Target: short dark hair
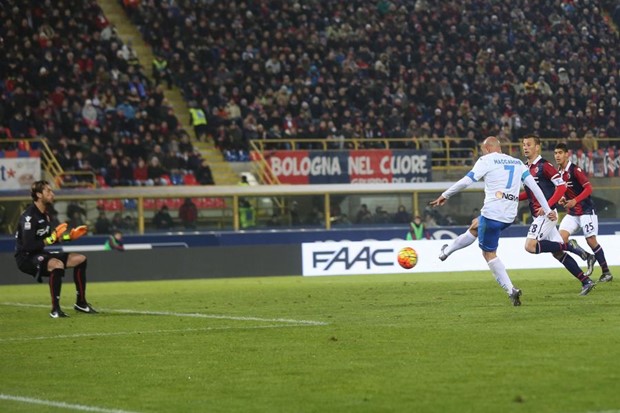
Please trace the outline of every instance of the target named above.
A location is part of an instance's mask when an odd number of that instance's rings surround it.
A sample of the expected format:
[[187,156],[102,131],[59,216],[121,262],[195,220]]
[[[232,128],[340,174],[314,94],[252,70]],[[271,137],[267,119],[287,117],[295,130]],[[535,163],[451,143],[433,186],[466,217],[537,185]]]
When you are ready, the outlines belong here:
[[560,142],[555,146],[555,150],[560,150],[566,152],[568,152],[568,147],[566,143]]
[[33,200],[33,201],[37,201],[38,197],[37,198],[37,193],[42,193],[45,187],[49,185],[49,182],[45,180],[40,180],[35,182],[34,182],[31,187],[31,196]]
[[532,139],[535,141],[535,145],[541,145],[541,141],[540,137],[536,134],[527,134],[521,139]]

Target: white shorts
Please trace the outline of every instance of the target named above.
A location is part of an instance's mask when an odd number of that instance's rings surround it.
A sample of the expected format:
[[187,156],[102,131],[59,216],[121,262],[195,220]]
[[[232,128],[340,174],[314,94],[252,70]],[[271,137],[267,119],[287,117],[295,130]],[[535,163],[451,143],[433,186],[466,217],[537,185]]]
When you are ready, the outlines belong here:
[[556,225],[558,221],[552,221],[545,216],[538,216],[534,218],[534,220],[528,230],[527,239],[546,240],[563,243],[563,240]]
[[574,234],[581,228],[585,237],[587,238],[589,237],[598,235],[598,218],[596,214],[592,213],[593,214],[581,215],[579,216],[565,215],[561,222],[559,229],[562,230],[567,231],[570,235]]

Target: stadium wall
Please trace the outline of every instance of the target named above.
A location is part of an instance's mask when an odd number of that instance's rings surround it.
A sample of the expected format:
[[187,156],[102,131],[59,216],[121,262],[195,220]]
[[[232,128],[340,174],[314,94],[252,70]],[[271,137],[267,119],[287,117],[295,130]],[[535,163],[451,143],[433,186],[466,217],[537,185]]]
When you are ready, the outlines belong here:
[[[475,243],[456,253],[443,263],[438,258],[438,252],[445,241],[440,239],[411,241],[398,240],[380,241],[367,241],[313,242],[282,245],[243,246],[231,247],[160,248],[120,252],[110,251],[88,251],[88,280],[93,281],[127,281],[218,278],[298,275],[311,276],[408,273],[414,276],[421,273],[489,270]],[[524,250],[524,236],[501,238],[498,252],[507,269],[528,269],[561,268],[561,264],[549,254],[531,255]],[[1,253],[0,264],[3,270],[0,285],[29,284],[34,282],[33,278],[20,272],[16,267],[12,254]],[[620,265],[620,255],[614,254],[620,247],[620,235],[602,235],[597,238],[605,248],[608,264],[614,266]],[[416,265],[410,269],[400,267],[397,259],[399,251],[405,247],[413,247],[417,255]],[[574,237],[582,246],[586,246],[583,236]],[[73,276],[68,271],[65,282],[71,282]],[[585,263],[579,260],[580,266],[585,267]],[[599,275],[597,268],[595,278]]]
[[[90,251],[85,253],[88,258],[88,281],[131,281],[177,279],[216,278],[299,275],[301,271],[301,245],[286,245],[252,246],[234,247],[226,246],[215,248],[204,247],[188,248],[176,247],[139,250],[129,250],[124,252],[108,251]],[[0,253],[0,267],[2,271],[0,285],[21,284],[33,283],[34,279],[18,270],[12,253]],[[72,274],[70,269],[65,276],[65,282],[72,282]]]

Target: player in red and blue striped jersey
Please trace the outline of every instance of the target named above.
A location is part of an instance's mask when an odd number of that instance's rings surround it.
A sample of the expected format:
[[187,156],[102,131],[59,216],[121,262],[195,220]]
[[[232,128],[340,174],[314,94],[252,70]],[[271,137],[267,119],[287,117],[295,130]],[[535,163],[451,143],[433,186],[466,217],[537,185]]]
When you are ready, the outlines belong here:
[[[593,289],[595,284],[589,277],[593,269],[596,258],[582,249],[574,240],[569,241],[562,238],[554,221],[550,220],[541,212],[539,203],[527,187],[524,192],[520,194],[519,199],[523,200],[528,199],[533,221],[527,233],[525,249],[532,254],[538,254],[546,252],[552,253],[557,260],[561,262],[570,273],[582,283],[581,295],[586,295]],[[553,165],[541,156],[541,142],[539,137],[535,135],[526,135],[522,140],[524,154],[528,161],[529,170],[545,196],[551,208],[555,210],[559,201],[566,191],[567,187],[560,174]],[[585,274],[576,262],[566,251],[575,253],[588,262],[588,270]]]
[[594,203],[591,196],[593,188],[585,172],[579,167],[571,162],[567,144],[560,143],[555,146],[554,157],[563,180],[567,183],[567,189],[564,197],[559,202],[567,211],[567,215],[562,219],[559,230],[562,237],[566,243],[569,237],[581,228],[588,244],[592,250],[602,270],[599,282],[611,282],[613,278],[606,261],[604,252],[596,238],[598,231],[598,218],[595,212]]

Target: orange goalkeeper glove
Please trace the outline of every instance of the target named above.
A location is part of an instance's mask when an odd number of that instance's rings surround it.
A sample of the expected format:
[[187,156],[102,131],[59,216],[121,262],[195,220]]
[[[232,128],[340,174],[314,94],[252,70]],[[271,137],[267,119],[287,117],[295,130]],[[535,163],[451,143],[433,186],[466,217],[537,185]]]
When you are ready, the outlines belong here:
[[68,224],[66,223],[62,223],[55,228],[51,235],[47,237],[43,240],[46,245],[51,245],[57,242],[63,235],[66,232]]
[[62,240],[65,241],[71,241],[79,238],[84,235],[88,232],[88,229],[86,225],[82,225],[75,228],[71,229],[70,233],[68,234],[63,235]]

